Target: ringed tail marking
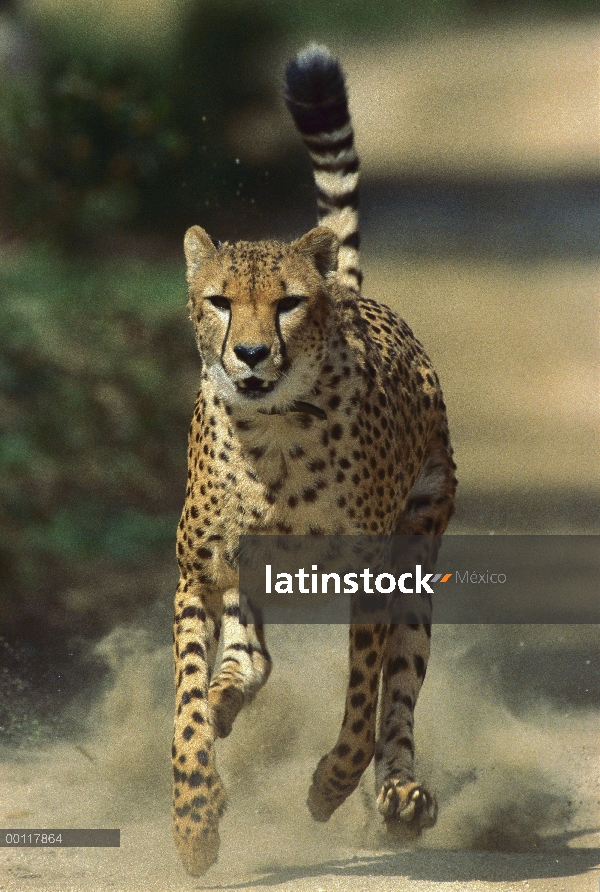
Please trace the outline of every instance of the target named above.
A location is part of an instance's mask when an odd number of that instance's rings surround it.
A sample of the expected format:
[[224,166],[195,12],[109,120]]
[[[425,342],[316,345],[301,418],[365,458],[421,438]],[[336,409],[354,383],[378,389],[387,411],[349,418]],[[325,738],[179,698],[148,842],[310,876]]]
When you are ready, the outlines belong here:
[[333,230],[340,242],[337,277],[341,284],[358,293],[362,282],[359,255],[360,238],[358,208],[359,159],[354,147],[354,134],[348,108],[348,100],[343,72],[338,62],[326,47],[311,43],[287,65],[285,80],[285,101],[311,158],[315,183],[319,223]]

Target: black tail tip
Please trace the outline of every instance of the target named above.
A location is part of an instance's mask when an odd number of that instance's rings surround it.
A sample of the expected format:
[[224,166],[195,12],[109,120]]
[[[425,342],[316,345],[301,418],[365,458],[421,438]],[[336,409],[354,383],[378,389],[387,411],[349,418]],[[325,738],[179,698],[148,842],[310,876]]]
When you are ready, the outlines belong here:
[[314,104],[323,105],[338,101],[346,95],[344,76],[340,64],[331,53],[327,47],[312,43],[299,53],[288,63],[285,76],[286,92],[286,98],[294,102],[310,105]]

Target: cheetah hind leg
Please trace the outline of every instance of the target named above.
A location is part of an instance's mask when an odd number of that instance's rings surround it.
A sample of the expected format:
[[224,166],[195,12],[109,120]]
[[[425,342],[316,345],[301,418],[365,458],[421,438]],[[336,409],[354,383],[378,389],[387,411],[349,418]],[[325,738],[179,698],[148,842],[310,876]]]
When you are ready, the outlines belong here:
[[314,773],[308,796],[307,804],[311,814],[316,821],[325,822],[356,788],[373,755],[375,744],[375,730],[380,672],[388,630],[386,625],[352,625],[350,629],[349,676],[344,717],[337,742],[333,749],[321,759]]
[[414,779],[414,743],[413,739],[414,709],[425,674],[429,652],[429,638],[432,628],[427,624],[412,624],[391,626],[383,669],[381,707],[378,740],[375,750],[375,767],[378,810],[383,817],[387,831],[407,841],[417,838],[424,830],[433,826],[437,818],[437,804],[435,796]]
[[[422,615],[409,624],[392,626],[387,642],[386,658],[383,663],[381,705],[377,744],[375,750],[375,767],[378,810],[383,817],[387,830],[407,841],[419,837],[423,830],[433,826],[437,819],[437,802],[432,793],[414,779],[414,710],[426,672],[430,649],[431,625],[431,604],[424,600]],[[426,570],[433,572],[439,546],[439,536],[445,529],[452,512],[456,483],[451,455],[437,453],[429,457],[424,463],[396,532],[402,536],[424,535],[420,560]],[[428,536],[434,530],[438,535]]]
[[222,739],[230,734],[234,721],[242,707],[250,702],[269,678],[272,662],[266,646],[263,627],[259,625],[247,624],[240,621],[239,595],[236,589],[226,591],[223,600],[223,610],[221,634],[223,641],[223,654],[218,672],[213,676],[209,688],[209,704],[216,735]]

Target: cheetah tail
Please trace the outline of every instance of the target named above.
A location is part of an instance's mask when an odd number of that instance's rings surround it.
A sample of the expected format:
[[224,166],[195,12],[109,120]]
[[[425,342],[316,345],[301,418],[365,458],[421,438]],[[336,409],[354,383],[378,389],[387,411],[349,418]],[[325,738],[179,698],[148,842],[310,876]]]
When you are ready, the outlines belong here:
[[358,226],[358,194],[359,160],[354,147],[354,134],[349,114],[344,75],[338,62],[326,47],[310,44],[288,63],[285,79],[285,101],[310,155],[315,180],[319,222],[334,231],[340,242],[338,277],[339,282],[356,292],[360,291],[362,280],[359,257],[360,234]]

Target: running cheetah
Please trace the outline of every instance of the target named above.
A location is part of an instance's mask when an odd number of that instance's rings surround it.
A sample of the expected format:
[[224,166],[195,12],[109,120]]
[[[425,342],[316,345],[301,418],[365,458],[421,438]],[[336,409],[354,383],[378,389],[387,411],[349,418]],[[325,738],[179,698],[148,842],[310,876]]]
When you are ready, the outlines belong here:
[[[310,45],[287,65],[285,100],[312,159],[320,225],[290,244],[270,241],[215,245],[201,227],[193,226],[185,235],[190,314],[202,360],[201,384],[189,433],[188,486],[176,544],[181,578],[176,592],[174,632],[176,711],[172,753],[174,780],[174,839],[186,869],[200,876],[216,861],[219,847],[218,823],[227,800],[216,766],[215,737],[227,737],[238,712],[268,680],[271,664],[262,626],[240,623],[237,558],[240,534],[442,534],[452,514],[456,483],[444,403],[437,376],[412,330],[386,306],[362,296],[357,205],[359,169],[342,70],[327,48]],[[430,624],[408,625],[354,625],[350,627],[349,679],[344,720],[335,747],[318,763],[308,795],[308,807],[316,821],[326,821],[355,788],[374,754],[379,811],[388,827],[408,827],[415,835],[436,822],[436,800],[413,776],[413,712],[426,670],[430,644]],[[214,670],[218,640],[223,640],[222,663]],[[375,729],[380,686],[380,719]]]

